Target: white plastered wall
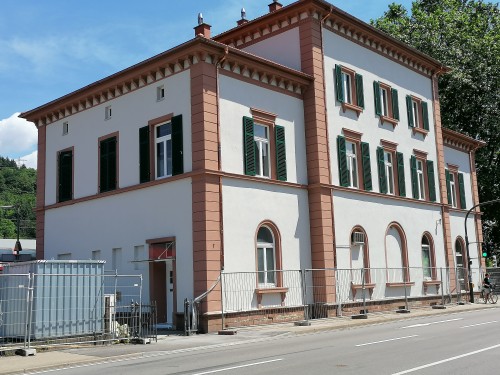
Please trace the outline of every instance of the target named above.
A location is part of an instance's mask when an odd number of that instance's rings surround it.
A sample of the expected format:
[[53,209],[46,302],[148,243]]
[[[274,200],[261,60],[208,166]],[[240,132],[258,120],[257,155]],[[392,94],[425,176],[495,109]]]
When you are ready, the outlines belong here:
[[[373,186],[373,191],[379,191],[376,157],[376,150],[382,140],[398,143],[397,151],[403,153],[405,162],[405,181],[407,196],[411,196],[410,158],[414,149],[427,153],[427,160],[434,161],[435,179],[437,183],[437,154],[433,115],[432,94],[432,83],[430,79],[383,56],[324,29],[323,35],[324,41],[324,59],[326,92],[332,177],[332,184],[339,185],[338,161],[336,144],[337,136],[342,134],[342,127],[362,134],[362,141],[370,144],[371,167]],[[355,112],[350,110],[343,112],[341,105],[336,99],[334,70],[336,64],[350,68],[363,76],[365,108],[358,118]],[[379,118],[375,113],[373,81],[381,81],[398,90],[400,121],[395,127],[388,123],[381,123]],[[413,134],[412,130],[408,125],[406,106],[406,98],[408,94],[415,95],[428,103],[430,130],[426,137],[420,134]],[[436,196],[439,201],[439,184],[436,183]]]
[[240,274],[240,288],[243,278],[247,288],[242,288],[240,292],[249,291],[247,302],[252,301],[252,308],[256,308],[254,290],[256,286],[256,237],[259,224],[265,221],[270,221],[277,227],[281,241],[281,254],[283,274],[283,286],[290,287],[286,300],[286,304],[292,304],[301,298],[297,285],[300,285],[300,277],[297,270],[311,268],[309,213],[307,190],[236,179],[223,178],[223,214],[224,236],[224,270],[227,275],[225,279],[227,283],[226,292],[231,288],[231,280],[236,280],[236,276],[230,274],[236,272],[245,272],[249,274]]
[[73,259],[91,259],[93,251],[100,250],[101,259],[106,261],[105,269],[110,270],[112,265],[112,249],[121,249],[121,264],[118,274],[143,275],[143,299],[149,300],[149,265],[145,262],[139,264],[139,270],[135,270],[134,263],[134,246],[144,246],[142,261],[149,258],[147,240],[175,236],[176,240],[177,294],[177,307],[182,310],[183,298],[192,298],[193,283],[192,236],[192,199],[191,178],[111,196],[106,198],[93,200],[46,211],[45,224],[45,259],[57,259],[58,254],[71,253]]
[[257,108],[277,115],[276,124],[285,127],[287,168],[287,181],[303,184],[307,184],[307,177],[304,122],[303,101],[297,98],[228,77],[221,74],[219,79],[220,109],[221,166],[224,172],[244,174],[243,149],[243,135],[242,120],[244,116],[252,117],[250,108]]
[[[74,198],[78,198],[97,194],[99,185],[98,176],[98,138],[119,131],[119,178],[118,187],[125,187],[139,184],[139,128],[147,125],[149,120],[172,113],[176,115],[183,114],[183,130],[184,168],[185,172],[192,171],[191,132],[191,110],[190,75],[189,71],[185,71],[144,87],[48,125],[46,137],[46,176],[45,205],[56,204],[57,186],[57,155],[58,151],[74,146]],[[156,88],[163,84],[165,88],[165,98],[158,102]],[[112,118],[105,121],[105,107],[112,106]],[[62,124],[67,121],[69,125],[69,131],[67,135],[62,135]]]
[[256,43],[242,49],[245,51],[270,60],[281,64],[296,70],[301,70],[301,62],[300,39],[299,28],[297,27],[265,39],[263,41]]

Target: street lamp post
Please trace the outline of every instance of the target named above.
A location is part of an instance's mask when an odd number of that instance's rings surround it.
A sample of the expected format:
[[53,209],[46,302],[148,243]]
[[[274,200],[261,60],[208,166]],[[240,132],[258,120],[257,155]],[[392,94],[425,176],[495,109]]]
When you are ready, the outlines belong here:
[[[469,243],[467,231],[467,220],[470,213],[476,208],[484,205],[493,203],[500,202],[500,199],[496,199],[494,200],[488,201],[477,204],[470,208],[466,214],[464,224],[465,232],[466,252],[468,264],[468,280],[469,286],[470,302],[474,304],[474,296],[473,292],[472,279],[471,270],[472,260],[470,259],[469,248]],[[480,265],[480,260],[479,263]]]
[[16,217],[17,215],[16,226],[17,238],[16,243],[14,249],[16,255],[19,255],[19,252],[23,250],[21,245],[19,235],[20,237],[20,206],[18,205],[10,205],[8,206],[0,206],[0,208],[5,209],[17,208],[16,209]]

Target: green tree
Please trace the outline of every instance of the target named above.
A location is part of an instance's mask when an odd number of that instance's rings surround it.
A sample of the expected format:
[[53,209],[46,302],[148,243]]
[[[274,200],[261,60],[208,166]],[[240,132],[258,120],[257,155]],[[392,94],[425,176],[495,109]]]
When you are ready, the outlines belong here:
[[[442,123],[446,127],[487,142],[487,146],[479,150],[476,155],[480,200],[484,202],[500,198],[500,12],[499,5],[478,0],[417,0],[412,3],[411,15],[402,5],[392,3],[380,19],[370,21],[372,25],[440,61],[452,70],[440,76],[439,85]],[[484,205],[483,226],[485,241],[496,244],[496,249],[500,251],[500,204]]]
[[[20,219],[20,238],[36,238],[36,219],[34,210],[36,201],[36,170],[24,166],[18,167],[14,160],[2,157],[0,157],[0,206],[14,206],[19,207]],[[17,209],[0,209],[0,238],[16,238],[17,232]]]

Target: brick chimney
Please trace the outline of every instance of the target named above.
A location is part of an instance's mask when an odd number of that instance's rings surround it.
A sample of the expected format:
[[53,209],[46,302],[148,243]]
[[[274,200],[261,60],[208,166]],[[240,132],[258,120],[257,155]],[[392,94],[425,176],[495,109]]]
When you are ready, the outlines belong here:
[[242,8],[241,11],[241,19],[237,21],[237,25],[239,26],[244,24],[248,22],[248,20],[246,18],[246,12],[244,8]]
[[282,8],[283,6],[282,4],[277,1],[279,0],[273,0],[273,3],[269,4],[269,12],[271,13],[276,11]]
[[208,39],[210,39],[211,35],[211,25],[204,23],[202,13],[199,13],[198,18],[198,26],[194,27],[195,33],[195,37],[199,35],[200,35]]

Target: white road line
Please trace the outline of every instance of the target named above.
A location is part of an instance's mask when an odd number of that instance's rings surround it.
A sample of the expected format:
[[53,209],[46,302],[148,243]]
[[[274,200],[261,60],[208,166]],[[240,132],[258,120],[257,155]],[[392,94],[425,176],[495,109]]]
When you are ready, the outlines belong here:
[[365,346],[370,345],[382,343],[393,341],[410,338],[416,337],[419,335],[410,335],[412,336],[407,336],[403,337],[395,338],[384,340],[373,342],[361,344],[355,345],[357,347]]
[[466,328],[478,326],[483,325],[495,323],[499,322],[497,321],[492,321],[488,322],[481,323],[470,325],[459,327],[462,328]]
[[260,362],[237,366],[219,369],[205,372],[198,373],[192,374],[195,375],[202,375],[215,373],[225,371],[242,368],[253,366],[270,363],[284,360],[282,359],[276,359],[272,360]]
[[457,318],[455,319],[444,320],[440,321],[427,323],[423,323],[411,325],[409,326],[401,327],[401,329],[412,328],[427,326],[434,324],[436,324],[448,322],[460,320],[464,319],[462,318]]
[[493,346],[485,348],[453,357],[439,361],[431,363],[403,371],[401,372],[391,374],[393,375],[401,375],[413,372],[430,367],[462,358],[486,351],[494,349],[500,347],[500,344],[498,344]]

